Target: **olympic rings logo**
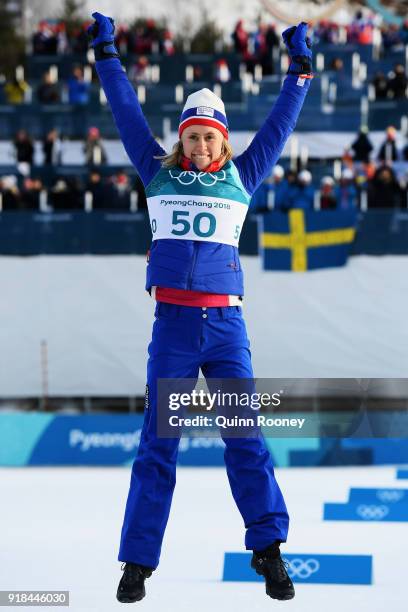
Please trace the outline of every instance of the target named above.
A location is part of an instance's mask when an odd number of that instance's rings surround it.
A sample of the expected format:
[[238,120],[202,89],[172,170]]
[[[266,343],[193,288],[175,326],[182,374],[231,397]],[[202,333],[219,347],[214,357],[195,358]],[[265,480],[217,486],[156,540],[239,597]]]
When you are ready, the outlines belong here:
[[357,513],[362,519],[367,520],[381,520],[387,516],[389,512],[388,506],[384,505],[370,505],[360,504],[357,508]]
[[308,579],[313,574],[319,570],[320,566],[319,562],[315,559],[311,558],[307,559],[297,558],[291,559],[293,560],[284,559],[288,565],[287,567],[288,575],[292,578]]
[[220,176],[207,172],[199,172],[197,173],[193,171],[183,171],[178,174],[173,174],[172,170],[169,170],[169,173],[172,179],[178,180],[180,184],[185,185],[191,185],[197,180],[202,185],[208,187],[214,186],[218,181],[224,181],[226,178],[226,172],[223,170],[220,171]]
[[376,495],[379,500],[383,502],[397,502],[404,498],[405,493],[404,491],[392,490],[386,490],[382,491],[378,491]]

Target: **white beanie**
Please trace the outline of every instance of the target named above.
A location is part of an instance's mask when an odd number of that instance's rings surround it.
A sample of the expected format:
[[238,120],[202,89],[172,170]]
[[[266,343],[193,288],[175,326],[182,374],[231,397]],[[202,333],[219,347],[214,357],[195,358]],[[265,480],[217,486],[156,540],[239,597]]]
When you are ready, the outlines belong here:
[[179,125],[179,138],[185,128],[191,125],[207,125],[218,129],[228,139],[228,124],[226,116],[224,102],[208,88],[204,88],[189,95],[184,106]]
[[341,178],[346,180],[350,180],[354,179],[354,175],[353,171],[349,168],[345,168],[342,170],[341,177]]
[[284,176],[284,170],[282,166],[278,165],[276,165],[273,169],[273,176],[276,178],[283,178]]
[[312,174],[307,170],[303,170],[299,173],[298,178],[299,180],[307,184],[310,184],[312,180]]

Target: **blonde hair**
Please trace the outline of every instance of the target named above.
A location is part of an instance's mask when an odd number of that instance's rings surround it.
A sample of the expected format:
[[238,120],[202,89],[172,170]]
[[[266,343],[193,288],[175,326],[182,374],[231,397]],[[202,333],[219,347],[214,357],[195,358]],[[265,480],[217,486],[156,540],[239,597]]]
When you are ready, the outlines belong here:
[[[161,160],[163,167],[168,168],[181,165],[182,158],[184,154],[183,150],[183,146],[181,140],[173,145],[172,152],[168,154],[161,156],[155,156],[155,159]],[[223,140],[221,154],[217,161],[225,160],[222,162],[225,163],[232,159],[233,155],[233,151],[231,146],[228,140],[224,136]]]

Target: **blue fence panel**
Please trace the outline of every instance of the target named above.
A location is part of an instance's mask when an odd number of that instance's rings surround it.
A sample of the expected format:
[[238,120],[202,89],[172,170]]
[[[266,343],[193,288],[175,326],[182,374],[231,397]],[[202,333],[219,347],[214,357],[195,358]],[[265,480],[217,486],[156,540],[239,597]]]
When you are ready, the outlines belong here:
[[358,502],[350,502],[345,504],[333,503],[328,503],[324,504],[324,520],[331,521],[353,521],[376,522],[408,522],[408,503],[405,502],[394,505],[377,502],[370,503]]
[[[368,585],[372,584],[372,557],[368,555],[336,555],[308,553],[299,554],[282,554],[283,558],[288,562],[288,573],[292,580],[297,583],[326,584],[353,584]],[[226,552],[224,558],[223,581],[253,582],[258,581],[264,581],[263,577],[258,575],[250,566],[251,555],[247,553],[238,553]]]

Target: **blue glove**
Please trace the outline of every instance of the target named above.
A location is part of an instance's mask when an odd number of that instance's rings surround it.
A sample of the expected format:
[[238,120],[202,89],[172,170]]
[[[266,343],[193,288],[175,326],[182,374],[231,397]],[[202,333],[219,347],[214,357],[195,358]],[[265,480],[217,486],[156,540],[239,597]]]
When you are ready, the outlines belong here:
[[115,57],[119,57],[119,54],[114,44],[114,34],[115,28],[113,19],[105,16],[95,11],[91,16],[95,19],[95,23],[88,27],[88,34],[92,41],[91,43],[95,53],[95,59],[98,60]]
[[302,22],[297,26],[293,26],[289,28],[282,33],[282,37],[286,46],[291,59],[291,63],[289,67],[288,74],[302,74],[311,75],[312,69],[311,63],[312,63],[311,41],[306,35],[308,26],[306,22]]

